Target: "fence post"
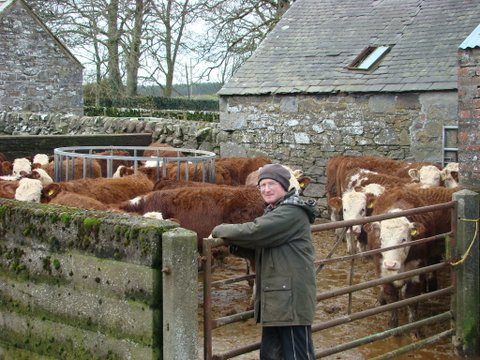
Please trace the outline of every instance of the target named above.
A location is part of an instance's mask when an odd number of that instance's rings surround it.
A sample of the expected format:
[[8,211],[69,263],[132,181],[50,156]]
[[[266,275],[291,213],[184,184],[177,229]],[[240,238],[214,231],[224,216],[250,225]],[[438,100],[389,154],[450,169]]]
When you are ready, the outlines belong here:
[[479,194],[470,190],[462,190],[453,194],[453,199],[458,202],[458,221],[456,237],[456,244],[453,255],[453,259],[460,260],[462,256],[466,256],[463,261],[454,267],[452,274],[454,276],[455,292],[454,296],[452,297],[456,335],[453,340],[456,353],[461,356],[474,357],[479,354],[480,337],[479,324],[480,319],[479,312],[480,301],[479,292],[479,246],[478,241],[479,235],[478,231],[479,223]]
[[163,234],[162,239],[163,322],[163,360],[187,360],[198,359],[198,263],[197,236],[194,231],[178,228]]

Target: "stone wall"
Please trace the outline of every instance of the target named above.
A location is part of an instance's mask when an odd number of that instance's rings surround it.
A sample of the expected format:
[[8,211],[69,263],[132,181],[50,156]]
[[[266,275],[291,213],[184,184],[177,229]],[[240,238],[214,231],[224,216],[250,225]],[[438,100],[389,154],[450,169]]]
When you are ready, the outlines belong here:
[[0,17],[0,111],[27,111],[83,114],[83,100],[82,75],[83,67],[74,57],[51,33],[23,1],[17,1],[10,7],[3,11]]
[[459,144],[460,180],[463,186],[475,191],[480,191],[480,85],[480,48],[459,50],[458,58],[459,62],[458,78],[459,100]]
[[152,140],[170,144],[176,147],[210,151],[222,156],[266,156],[278,162],[302,169],[313,180],[303,195],[318,200],[320,211],[327,218],[325,198],[325,167],[329,158],[341,154],[377,155],[397,159],[409,159],[417,161],[429,161],[441,163],[443,158],[442,138],[444,125],[457,125],[457,105],[458,97],[456,91],[431,93],[378,95],[328,95],[270,96],[256,97],[242,96],[222,97],[220,101],[220,123],[189,121],[175,119],[87,117],[57,114],[45,115],[26,113],[0,113],[0,135],[22,135],[152,133]]
[[322,198],[321,205],[324,197],[325,167],[327,160],[333,156],[342,154],[377,155],[397,159],[442,162],[442,147],[443,125],[457,125],[457,92],[434,92],[426,93],[346,95],[348,94],[328,95],[222,96],[220,100],[220,153],[224,156],[237,154],[246,156],[265,155],[284,163],[301,167],[315,181],[305,191],[306,196]]
[[129,134],[152,133],[152,142],[156,141],[169,144],[175,147],[180,147],[192,149],[210,151],[218,153],[220,148],[218,141],[219,134],[218,123],[172,119],[152,118],[114,118],[102,116],[94,117],[80,116],[61,114],[43,114],[24,112],[5,112],[0,114],[0,135],[74,135],[97,134]]

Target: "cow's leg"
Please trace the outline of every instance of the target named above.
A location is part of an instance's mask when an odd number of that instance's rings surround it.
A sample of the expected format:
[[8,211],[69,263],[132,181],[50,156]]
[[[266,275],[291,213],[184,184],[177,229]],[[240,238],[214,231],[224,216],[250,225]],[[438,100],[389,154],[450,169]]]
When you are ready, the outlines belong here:
[[346,236],[347,253],[350,254],[354,254],[356,249],[356,236],[351,231],[347,230],[345,237]]
[[[406,299],[412,297],[416,296],[422,293],[425,286],[425,281],[420,280],[416,280],[412,281],[408,281],[405,288],[405,292],[404,296]],[[408,322],[410,323],[415,322],[418,318],[418,303],[407,306],[408,316]],[[414,341],[421,339],[422,335],[419,329],[415,329],[410,332],[411,337]]]
[[[383,284],[382,290],[379,296],[378,300],[381,305],[389,304],[398,301],[399,297],[399,290],[392,284]],[[399,310],[395,309],[391,311],[391,315],[389,321],[389,327],[392,328],[398,327],[398,311]]]

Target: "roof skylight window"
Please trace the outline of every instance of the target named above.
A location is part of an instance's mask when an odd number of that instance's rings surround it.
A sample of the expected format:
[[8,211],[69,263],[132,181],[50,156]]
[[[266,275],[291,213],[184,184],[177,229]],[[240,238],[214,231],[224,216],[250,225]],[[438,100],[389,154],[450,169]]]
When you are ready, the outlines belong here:
[[382,58],[387,54],[391,47],[389,46],[370,46],[363,50],[355,59],[349,66],[350,69],[357,70],[363,70],[367,71],[372,69],[376,65],[377,65]]

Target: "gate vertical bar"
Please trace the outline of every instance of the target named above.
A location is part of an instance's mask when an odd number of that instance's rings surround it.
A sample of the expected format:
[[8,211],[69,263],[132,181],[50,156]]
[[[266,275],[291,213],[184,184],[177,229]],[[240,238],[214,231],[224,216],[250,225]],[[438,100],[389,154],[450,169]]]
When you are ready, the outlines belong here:
[[454,250],[453,258],[458,260],[454,263],[454,269],[453,273],[455,277],[456,290],[453,299],[453,308],[454,312],[456,336],[454,338],[455,351],[461,356],[475,356],[479,355],[480,336],[479,325],[480,318],[479,275],[479,251],[478,240],[479,234],[478,230],[479,226],[479,194],[470,190],[462,190],[453,194],[453,199],[458,202],[458,221],[456,239],[456,246]]

